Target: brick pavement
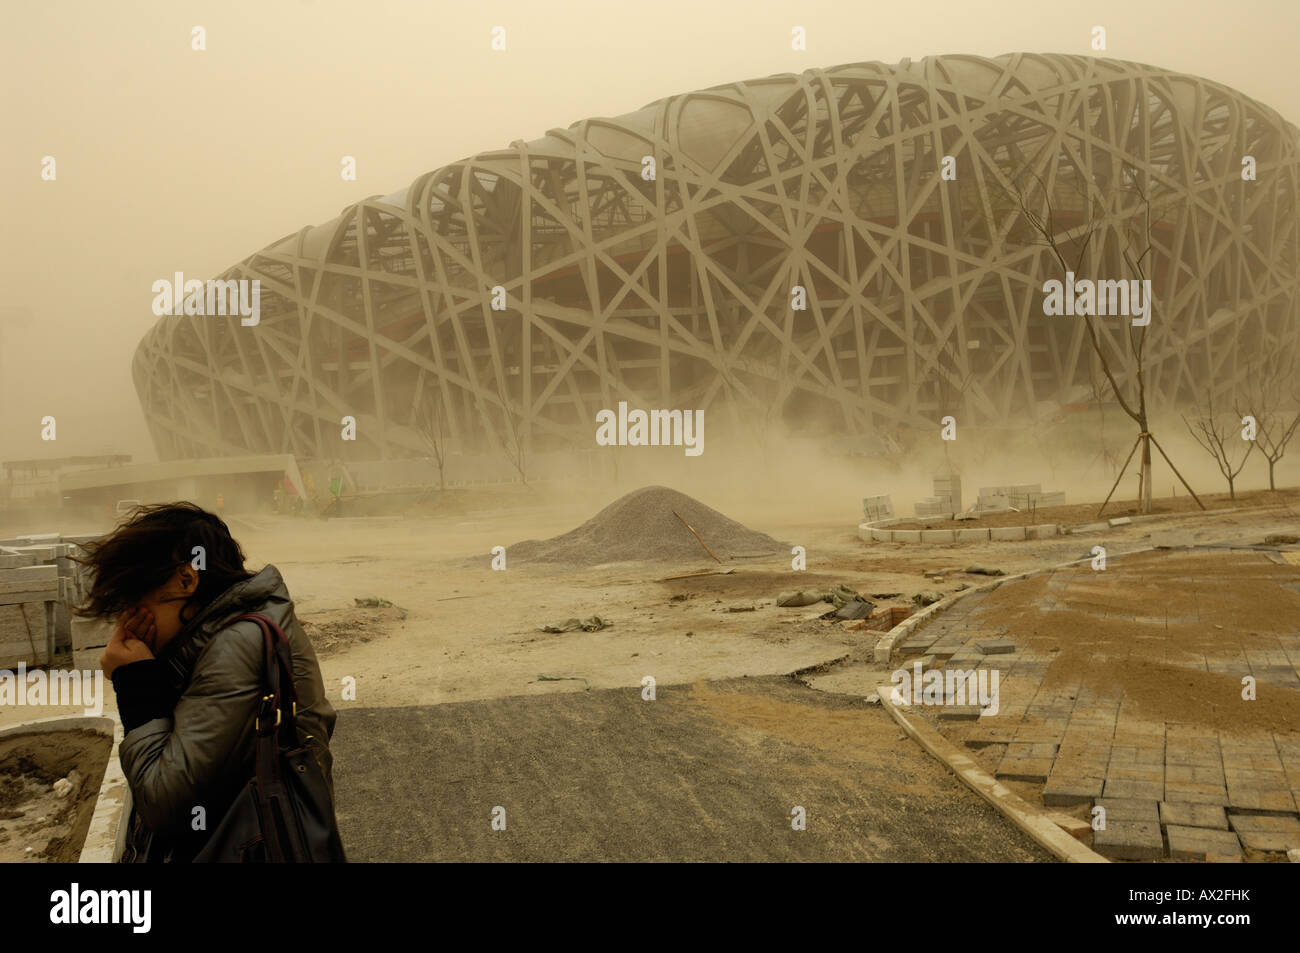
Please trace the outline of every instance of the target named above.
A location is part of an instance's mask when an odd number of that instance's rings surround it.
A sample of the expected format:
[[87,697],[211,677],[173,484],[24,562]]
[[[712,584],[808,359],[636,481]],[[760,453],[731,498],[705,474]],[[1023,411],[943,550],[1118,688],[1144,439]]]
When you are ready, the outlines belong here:
[[[968,745],[997,779],[1040,785],[1043,805],[1084,810],[1107,806],[1109,829],[1093,833],[1094,848],[1117,859],[1151,860],[1163,858],[1216,861],[1267,860],[1300,846],[1300,724],[1281,730],[1212,727],[1144,710],[1120,689],[1089,685],[1081,678],[1045,681],[1055,653],[1034,650],[988,606],[989,590],[969,595],[910,635],[898,650],[906,664],[922,654],[937,671],[995,669],[1000,677],[998,714],[964,720],[944,717],[943,709],[922,709],[951,737]],[[1195,603],[1185,616],[1136,614],[1098,594],[1098,581],[1086,565],[1053,572],[1037,605],[1050,625],[1050,612],[1084,607],[1110,622],[1119,619],[1132,623],[1134,644],[1171,666],[1238,677],[1251,674],[1257,681],[1300,693],[1300,615],[1294,616],[1295,631],[1251,632],[1248,647],[1229,619],[1214,628],[1224,633],[1205,651],[1188,650],[1169,629],[1170,623],[1208,622],[1214,613],[1214,581],[1196,573]],[[1289,581],[1290,565],[1259,551],[1222,552],[1234,567],[1300,590],[1300,568]],[[1157,553],[1160,573],[1177,572],[1180,559],[1205,558],[1204,551]],[[1113,560],[1106,573],[1124,573],[1125,560]]]

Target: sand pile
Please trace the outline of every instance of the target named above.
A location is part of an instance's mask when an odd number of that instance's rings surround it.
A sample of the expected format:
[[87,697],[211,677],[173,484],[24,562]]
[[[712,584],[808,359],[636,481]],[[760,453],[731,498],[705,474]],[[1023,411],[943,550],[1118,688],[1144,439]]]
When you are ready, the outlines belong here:
[[619,498],[576,529],[548,540],[528,540],[508,547],[508,558],[513,561],[560,563],[579,567],[619,561],[668,561],[682,563],[714,562],[682,520],[689,524],[720,561],[787,551],[790,547],[765,534],[754,531],[682,493],[662,486],[643,487]]

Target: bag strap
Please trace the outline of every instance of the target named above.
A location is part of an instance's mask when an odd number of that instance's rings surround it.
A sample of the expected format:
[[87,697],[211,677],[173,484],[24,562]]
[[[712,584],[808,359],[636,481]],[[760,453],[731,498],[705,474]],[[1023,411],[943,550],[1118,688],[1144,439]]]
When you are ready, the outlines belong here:
[[296,727],[296,690],[294,684],[291,651],[287,637],[275,621],[260,613],[245,613],[231,621],[254,621],[263,632],[264,690],[255,718],[255,772],[253,783],[262,834],[270,860],[278,862],[296,862],[310,859],[297,833],[292,804],[285,788],[281,769],[283,753],[298,746]]
[[263,632],[263,687],[265,691],[259,704],[255,721],[255,732],[259,738],[279,735],[280,748],[292,748],[297,746],[296,722],[296,688],[294,684],[291,649],[287,637],[275,621],[262,613],[246,613],[235,618],[231,622],[254,621]]

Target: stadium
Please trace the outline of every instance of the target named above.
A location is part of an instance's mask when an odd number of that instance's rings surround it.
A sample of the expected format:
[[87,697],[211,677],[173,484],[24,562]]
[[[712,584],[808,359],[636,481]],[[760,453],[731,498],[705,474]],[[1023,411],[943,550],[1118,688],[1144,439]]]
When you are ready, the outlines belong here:
[[[1064,276],[1025,213],[1044,209],[1079,272],[1104,279],[1136,279],[1126,265],[1141,249],[1155,304],[1144,344],[1147,403],[1156,410],[1184,405],[1207,384],[1226,392],[1247,376],[1258,354],[1293,351],[1300,336],[1300,244],[1296,233],[1300,132],[1270,108],[1214,82],[1139,64],[1082,56],[1015,54],[992,59],[952,54],[892,65],[861,63],[739,82],[666,98],[616,118],[592,119],[425,173],[397,192],[350,205],[337,219],[287,235],[217,277],[260,282],[261,321],[245,327],[238,316],[164,315],[136,349],[132,376],[162,459],[279,452],[317,460],[339,456],[341,418],[356,418],[355,459],[424,456],[432,439],[460,454],[590,449],[598,412],[619,405],[706,410],[712,433],[785,425],[834,438],[934,426],[949,412],[978,427],[1025,424],[1104,397],[1084,321],[1043,314],[1043,282]],[[1101,320],[1102,347],[1125,353],[1128,321]],[[1133,368],[1116,361],[1121,385]]]

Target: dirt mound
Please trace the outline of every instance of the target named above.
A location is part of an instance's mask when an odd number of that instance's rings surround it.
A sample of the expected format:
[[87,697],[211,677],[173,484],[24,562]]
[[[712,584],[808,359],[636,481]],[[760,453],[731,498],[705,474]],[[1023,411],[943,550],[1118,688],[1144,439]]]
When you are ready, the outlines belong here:
[[[662,486],[642,487],[614,501],[581,526],[552,539],[520,541],[507,549],[510,561],[539,562],[584,566],[623,561],[712,562],[700,540],[722,561],[789,550],[788,545],[746,527],[682,493]],[[698,540],[684,524],[683,520],[700,535]]]

